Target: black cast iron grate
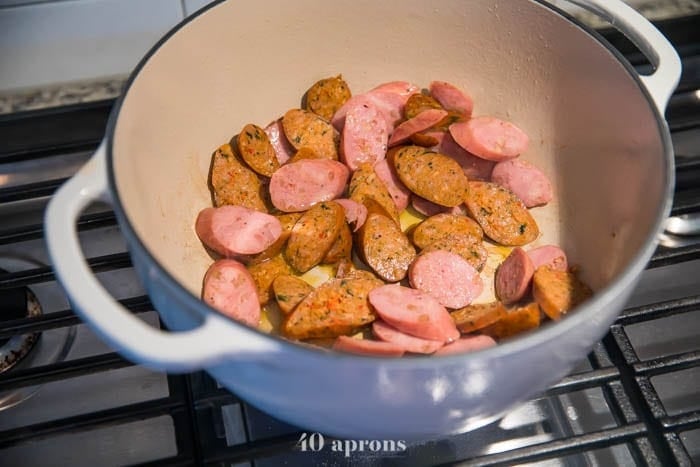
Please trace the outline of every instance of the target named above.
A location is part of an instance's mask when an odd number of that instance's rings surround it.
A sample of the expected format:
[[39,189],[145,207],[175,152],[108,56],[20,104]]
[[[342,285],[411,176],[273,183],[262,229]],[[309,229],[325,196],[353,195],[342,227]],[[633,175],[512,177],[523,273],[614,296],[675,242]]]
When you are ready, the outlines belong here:
[[[640,465],[692,465],[700,460],[700,401],[692,399],[688,410],[667,410],[654,382],[655,377],[700,370],[700,351],[694,350],[641,359],[627,332],[630,326],[700,311],[700,287],[695,295],[627,309],[591,353],[582,368],[554,386],[534,403],[546,414],[540,425],[510,429],[492,426],[478,432],[411,446],[405,453],[381,458],[375,455],[352,459],[353,465],[506,465],[555,461],[565,465],[595,465],[596,453],[613,460],[616,452]],[[86,432],[104,427],[165,416],[171,418],[174,429],[176,455],[149,461],[147,465],[321,465],[341,465],[352,462],[341,454],[329,452],[301,453],[296,447],[301,430],[268,417],[221,388],[204,373],[167,376],[169,394],[164,397],[0,431],[0,459],[3,449],[68,433]],[[53,109],[0,116],[0,164],[53,159],[94,150],[102,137],[112,100]],[[686,66],[683,79],[667,113],[674,136],[682,131],[700,131],[700,101],[692,96],[700,87],[700,39],[697,16],[658,23],[679,49]],[[0,392],[111,371],[133,365],[113,352],[0,374]],[[678,155],[678,181],[673,214],[699,211],[700,159]],[[592,392],[599,395],[607,409],[608,420],[595,429],[581,429],[566,412],[564,399]],[[22,319],[0,323],[0,338],[76,325],[80,322],[69,308],[32,319]],[[43,209],[45,201],[66,178],[64,177],[0,189],[0,206],[25,202],[32,209]],[[51,267],[40,267],[21,272],[0,274],[0,289],[54,282]],[[673,249],[659,247],[648,268],[684,263],[700,258],[700,244]],[[41,224],[0,225],[0,247],[41,238],[44,233]],[[90,264],[97,273],[131,268],[128,255],[124,251],[89,258]],[[113,213],[105,211],[83,215],[77,228],[83,233],[116,226]],[[227,440],[221,416],[223,408],[241,412],[245,439]],[[506,441],[514,436],[543,436],[548,436],[528,444],[489,452],[479,449],[486,443]],[[602,33],[642,70],[645,62],[621,36],[608,30]],[[121,301],[133,313],[141,314],[152,309],[147,296],[132,296]]]

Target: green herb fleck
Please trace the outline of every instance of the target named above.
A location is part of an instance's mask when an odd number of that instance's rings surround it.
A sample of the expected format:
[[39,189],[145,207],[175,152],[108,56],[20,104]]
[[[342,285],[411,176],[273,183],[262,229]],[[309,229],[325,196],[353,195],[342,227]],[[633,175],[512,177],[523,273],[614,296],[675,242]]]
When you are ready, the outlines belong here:
[[525,233],[526,227],[527,227],[526,224],[521,224],[519,227],[519,231],[521,235]]

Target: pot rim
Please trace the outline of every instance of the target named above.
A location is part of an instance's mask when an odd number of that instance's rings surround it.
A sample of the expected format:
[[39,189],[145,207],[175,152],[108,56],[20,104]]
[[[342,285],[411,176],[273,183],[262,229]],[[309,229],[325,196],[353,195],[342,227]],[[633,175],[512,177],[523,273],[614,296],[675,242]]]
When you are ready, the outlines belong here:
[[227,0],[215,0],[174,26],[155,43],[138,63],[129,76],[120,95],[112,108],[106,127],[106,164],[108,185],[112,200],[112,204],[119,226],[126,238],[130,252],[135,247],[157,271],[164,283],[179,301],[183,302],[191,309],[195,309],[203,316],[207,313],[216,313],[236,326],[265,339],[273,339],[280,347],[281,351],[302,354],[306,357],[323,358],[327,357],[392,367],[415,366],[433,366],[437,361],[449,364],[456,364],[475,357],[485,359],[521,352],[561,336],[593,319],[602,306],[607,306],[633,283],[645,268],[656,248],[658,235],[662,232],[664,223],[671,213],[675,180],[675,161],[670,133],[665,119],[655,104],[652,97],[635,69],[618,50],[613,47],[602,35],[567,12],[543,0],[526,0],[540,5],[569,21],[590,36],[615,57],[635,82],[654,115],[663,148],[664,166],[665,200],[658,212],[652,228],[643,245],[629,264],[606,286],[596,291],[592,298],[559,321],[546,323],[534,331],[505,341],[492,347],[467,353],[441,356],[421,355],[404,358],[393,358],[358,355],[340,352],[318,350],[295,344],[275,334],[269,334],[241,323],[219,312],[186,290],[155,258],[146,247],[130,223],[117,188],[113,160],[113,143],[115,131],[121,109],[131,87],[147,63],[168,40],[191,22]]

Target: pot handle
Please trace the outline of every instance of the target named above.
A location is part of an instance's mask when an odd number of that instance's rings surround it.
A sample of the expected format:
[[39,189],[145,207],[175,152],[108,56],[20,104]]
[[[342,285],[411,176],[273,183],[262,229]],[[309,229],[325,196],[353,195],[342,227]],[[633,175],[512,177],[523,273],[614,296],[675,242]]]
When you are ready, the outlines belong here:
[[233,326],[222,317],[214,313],[207,313],[201,325],[193,330],[178,332],[168,332],[150,326],[118,303],[99,282],[90,269],[82,253],[76,227],[76,222],[83,209],[92,202],[98,200],[110,202],[105,163],[105,144],[104,140],[94,155],[73,177],[62,186],[52,198],[47,208],[45,220],[47,246],[57,278],[67,292],[76,313],[85,321],[110,345],[129,359],[152,369],[170,372],[188,372],[214,365],[235,355],[248,357],[275,354],[280,345],[251,329]]
[[635,44],[651,63],[656,70],[650,75],[641,75],[640,79],[653,99],[659,111],[663,115],[669,100],[679,82],[682,70],[681,61],[675,49],[671,44],[652,23],[639,13],[621,0],[565,0],[587,10],[599,16],[624,34]]

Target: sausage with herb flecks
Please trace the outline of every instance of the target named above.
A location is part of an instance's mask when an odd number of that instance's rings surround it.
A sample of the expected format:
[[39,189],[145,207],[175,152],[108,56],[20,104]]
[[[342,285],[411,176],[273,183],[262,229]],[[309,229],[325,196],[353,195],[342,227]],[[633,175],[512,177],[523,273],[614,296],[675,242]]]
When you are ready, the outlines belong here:
[[336,240],[345,221],[344,210],[339,204],[332,202],[323,202],[315,205],[301,216],[292,229],[285,251],[285,255],[290,265],[300,272],[306,272],[320,263]]
[[230,144],[224,144],[217,149],[212,156],[212,160],[210,172],[210,181],[213,193],[214,206],[234,205],[241,206],[263,212],[268,212],[262,197],[262,184],[256,173],[248,168],[237,156]]

